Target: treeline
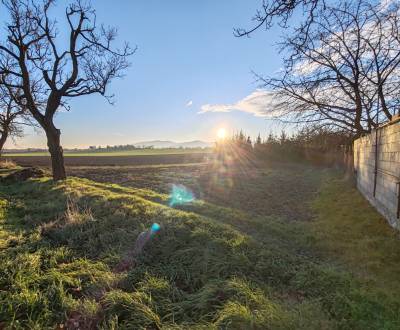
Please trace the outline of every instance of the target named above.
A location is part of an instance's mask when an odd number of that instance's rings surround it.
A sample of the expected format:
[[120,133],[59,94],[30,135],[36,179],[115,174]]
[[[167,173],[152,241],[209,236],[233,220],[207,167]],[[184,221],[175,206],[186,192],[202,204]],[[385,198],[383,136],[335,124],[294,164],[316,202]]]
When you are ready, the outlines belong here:
[[225,154],[226,159],[236,160],[245,159],[251,160],[264,159],[279,161],[309,161],[328,165],[337,162],[341,162],[344,156],[351,153],[353,136],[349,133],[345,132],[334,132],[320,128],[305,128],[290,134],[283,130],[278,134],[270,133],[267,137],[263,139],[260,134],[253,140],[241,130],[230,138],[221,143],[217,143],[216,149],[218,153]]
[[128,151],[146,149],[154,149],[154,146],[139,146],[128,144],[124,145],[119,145],[109,146],[111,145],[103,146],[90,146],[88,150],[88,151],[95,152],[102,152],[121,151]]
[[[128,145],[118,145],[112,146],[108,145],[106,146],[90,146],[87,148],[68,148],[64,149],[64,152],[80,152],[78,153],[87,152],[101,152],[124,151],[138,150],[147,149],[154,149],[154,146],[138,146],[132,145],[126,144]],[[25,149],[8,149],[4,150],[4,154],[10,153],[43,152],[47,152],[49,149],[37,148],[27,148]]]

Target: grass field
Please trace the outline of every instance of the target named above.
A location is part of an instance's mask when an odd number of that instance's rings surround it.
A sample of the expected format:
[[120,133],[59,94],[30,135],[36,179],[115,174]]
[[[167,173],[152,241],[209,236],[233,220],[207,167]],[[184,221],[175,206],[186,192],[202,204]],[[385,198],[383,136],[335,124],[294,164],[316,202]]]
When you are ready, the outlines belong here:
[[[183,166],[168,165],[145,167],[73,167],[68,170],[74,177],[55,185],[48,177],[0,186],[0,328],[19,329],[256,329],[400,329],[400,279],[400,244],[398,236],[340,173],[333,170],[301,165],[278,164],[259,167],[240,167],[222,171],[210,165],[189,165]],[[130,269],[120,272],[116,267],[132,248],[138,234],[154,222],[159,222],[163,229],[149,244]],[[170,206],[171,184],[182,184],[191,189],[197,197],[196,201],[180,206]]]

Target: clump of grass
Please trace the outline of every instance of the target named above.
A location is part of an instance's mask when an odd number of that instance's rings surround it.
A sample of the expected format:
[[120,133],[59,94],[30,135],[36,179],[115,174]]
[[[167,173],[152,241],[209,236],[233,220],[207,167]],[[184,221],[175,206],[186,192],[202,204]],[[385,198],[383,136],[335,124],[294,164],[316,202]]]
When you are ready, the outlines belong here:
[[0,169],[12,169],[17,168],[17,164],[13,161],[9,159],[3,159],[5,160],[0,160]]
[[65,219],[65,223],[70,224],[78,224],[83,223],[89,221],[94,221],[94,216],[93,218],[92,210],[86,205],[82,207],[81,208],[77,201],[73,196],[70,196],[67,201],[67,205],[65,213],[63,218]]
[[238,329],[245,328],[249,326],[254,329],[275,329],[282,325],[285,316],[285,312],[277,303],[270,299],[268,299],[264,291],[258,288],[254,288],[252,284],[244,280],[238,278],[234,278],[227,283],[227,291],[230,295],[230,297],[223,305],[218,313],[215,325],[220,328],[229,328],[231,325]]
[[142,292],[137,292],[129,293],[118,290],[113,290],[105,295],[102,300],[102,303],[104,307],[105,318],[108,322],[116,318],[120,327],[128,329],[140,329],[153,328],[160,329],[162,323],[160,317],[153,311],[149,305],[151,305],[151,297]]

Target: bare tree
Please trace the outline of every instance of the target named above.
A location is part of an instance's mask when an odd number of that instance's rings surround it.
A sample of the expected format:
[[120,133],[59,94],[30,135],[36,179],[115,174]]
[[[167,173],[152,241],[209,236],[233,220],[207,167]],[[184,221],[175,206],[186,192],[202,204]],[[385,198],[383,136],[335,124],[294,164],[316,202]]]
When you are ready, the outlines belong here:
[[0,156],[6,142],[9,137],[18,137],[22,136],[23,132],[21,125],[22,125],[28,122],[28,118],[26,116],[26,108],[21,106],[18,98],[22,96],[21,90],[15,89],[4,85],[0,85]]
[[314,20],[307,32],[300,32],[284,40],[283,44],[284,50],[290,55],[285,59],[283,72],[277,77],[259,77],[265,87],[272,89],[276,95],[274,110],[275,116],[289,122],[304,124],[316,124],[337,129],[350,131],[357,135],[368,132],[382,121],[390,120],[398,110],[398,104],[400,52],[399,36],[398,31],[399,5],[384,9],[378,5],[371,5],[369,1],[359,0],[346,2],[314,12]]
[[0,82],[10,87],[22,88],[24,95],[24,101],[29,111],[46,133],[48,146],[52,162],[53,180],[66,179],[63,152],[60,142],[60,131],[54,124],[54,115],[63,107],[69,107],[66,103],[68,99],[97,93],[105,97],[112,103],[112,96],[106,93],[108,85],[115,78],[121,77],[129,65],[127,58],[135,52],[126,44],[120,49],[112,47],[117,34],[116,29],[97,25],[95,12],[91,5],[81,0],[73,0],[66,8],[65,15],[68,34],[67,47],[62,50],[56,21],[49,18],[49,11],[55,5],[55,0],[3,0],[3,4],[9,15],[6,40],[0,44],[0,72],[13,76],[12,84],[5,81]]
[[386,8],[381,6],[369,6],[369,14],[371,15],[368,27],[365,32],[361,36],[361,43],[365,44],[368,49],[368,55],[362,63],[363,74],[366,78],[371,89],[373,90],[372,97],[377,99],[375,103],[379,103],[379,107],[383,114],[382,118],[391,120],[393,115],[397,112],[400,106],[400,28],[400,3],[396,2],[390,3],[390,7]]
[[252,27],[247,29],[239,28],[234,30],[234,34],[239,37],[245,36],[249,36],[254,32],[263,27],[269,29],[272,25],[274,21],[278,21],[281,26],[286,27],[290,19],[293,15],[296,9],[301,8],[306,18],[297,28],[300,32],[300,30],[306,34],[314,19],[315,12],[320,9],[325,7],[326,0],[263,0],[261,7],[256,13],[252,20],[256,23]]

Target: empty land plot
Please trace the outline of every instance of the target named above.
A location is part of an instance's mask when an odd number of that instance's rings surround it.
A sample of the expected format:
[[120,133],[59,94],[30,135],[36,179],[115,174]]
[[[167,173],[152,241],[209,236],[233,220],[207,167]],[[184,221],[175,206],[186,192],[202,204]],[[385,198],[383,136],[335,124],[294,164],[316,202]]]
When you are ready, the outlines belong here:
[[[94,153],[90,155],[80,154],[65,154],[65,166],[118,166],[141,165],[173,164],[194,163],[205,162],[208,158],[212,157],[212,154],[208,152],[198,152],[192,153],[188,152],[174,153],[161,153],[147,154],[145,153],[133,155],[118,153],[107,153],[102,155]],[[28,155],[22,154],[9,154],[5,155],[5,159],[10,159],[22,166],[50,166],[51,160],[49,156],[45,155],[37,155],[34,153]]]
[[[0,186],[0,327],[50,329],[58,328],[143,329],[398,329],[400,324],[399,282],[400,262],[400,246],[398,236],[340,173],[331,170],[302,165],[283,165],[233,168],[220,170],[211,163],[205,165],[176,165],[121,167],[69,167],[69,172],[76,176],[55,184],[48,177]],[[131,249],[138,234],[154,222],[160,223],[162,229],[131,268],[119,273],[115,268]],[[170,206],[170,191],[173,184],[183,185],[194,192],[196,200],[190,203]]]

